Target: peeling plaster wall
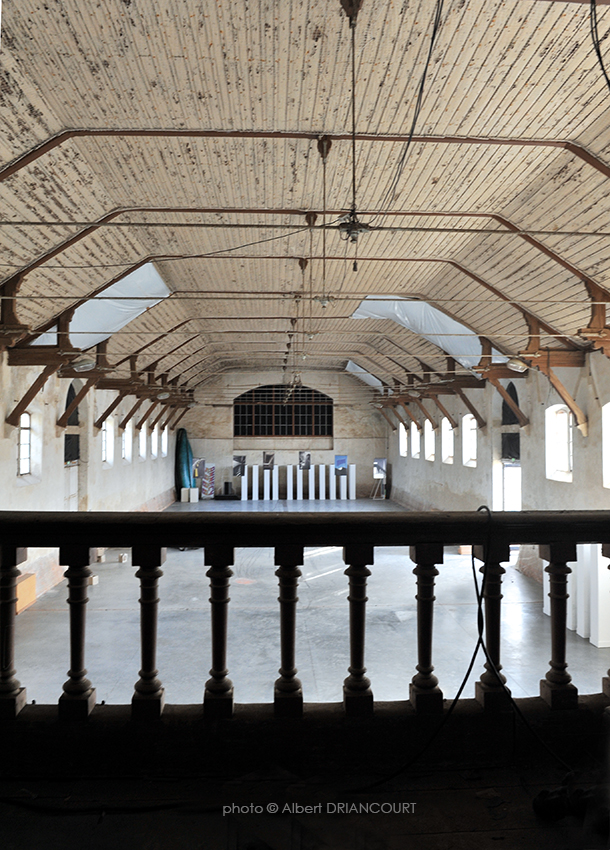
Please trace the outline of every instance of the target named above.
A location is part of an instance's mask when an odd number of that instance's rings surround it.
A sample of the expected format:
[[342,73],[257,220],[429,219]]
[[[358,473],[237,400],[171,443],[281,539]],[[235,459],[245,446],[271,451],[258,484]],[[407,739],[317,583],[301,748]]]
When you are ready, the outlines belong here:
[[216,492],[222,492],[225,481],[232,482],[232,459],[234,454],[246,454],[247,465],[262,464],[262,451],[275,451],[275,465],[298,464],[298,454],[301,449],[311,451],[311,464],[334,464],[335,453],[348,455],[348,463],[357,465],[357,498],[368,497],[374,484],[372,470],[374,457],[386,457],[388,448],[385,420],[369,405],[372,395],[369,389],[350,375],[302,372],[302,384],[326,394],[334,399],[334,437],[233,437],[233,399],[250,389],[258,386],[284,383],[282,373],[230,373],[223,376],[195,397],[201,405],[188,413],[181,423],[187,430],[195,456],[204,457],[207,464],[214,464],[216,468],[215,479]]
[[[7,424],[5,419],[42,371],[42,367],[8,367],[6,354],[0,354],[0,380],[2,388],[0,408],[0,467],[3,472],[3,483],[0,492],[0,510],[47,511],[61,511],[65,509],[64,494],[67,473],[64,464],[64,440],[65,430],[57,427],[56,421],[64,410],[71,380],[51,376],[27,409],[32,417],[33,467],[31,476],[17,475],[17,451],[18,429]],[[118,423],[133,405],[133,397],[125,398],[114,413],[114,460],[112,466],[101,462],[101,432],[93,427],[94,421],[116,396],[114,391],[98,391],[92,389],[79,406],[80,462],[78,466],[79,510],[99,511],[104,510],[129,511],[162,509],[174,501],[174,434],[170,431],[168,456],[154,459],[150,459],[150,437],[148,441],[149,456],[144,462],[138,458],[137,433],[135,429],[131,464],[121,460],[121,441]],[[64,571],[58,566],[58,549],[30,549],[27,562],[21,567],[21,573],[36,573],[38,595],[61,580]]]

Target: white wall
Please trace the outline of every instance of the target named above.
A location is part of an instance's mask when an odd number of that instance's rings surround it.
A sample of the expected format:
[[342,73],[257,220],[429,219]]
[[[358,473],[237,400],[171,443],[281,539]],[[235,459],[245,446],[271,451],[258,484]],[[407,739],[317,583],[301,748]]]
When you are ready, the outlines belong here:
[[[41,372],[43,367],[8,367],[6,354],[0,354],[0,378],[2,389],[0,400],[0,467],[4,476],[0,493],[0,510],[47,511],[63,511],[66,476],[64,465],[64,429],[57,427],[56,422],[65,409],[67,395],[71,380],[51,376],[27,409],[32,418],[33,444],[33,473],[24,477],[17,474],[17,452],[18,428],[7,425],[5,419]],[[118,424],[135,402],[133,395],[124,399],[114,413],[114,460],[112,465],[101,463],[101,432],[92,424],[117,395],[115,391],[99,391],[92,389],[79,406],[80,461],[78,468],[79,510],[98,511],[104,510],[131,511],[162,509],[174,500],[174,436],[171,432],[167,456],[139,461],[135,431],[131,464],[121,460],[121,445]],[[42,592],[61,579],[62,572],[57,562],[57,550],[30,550],[28,562],[21,571],[37,573],[37,592]],[[140,417],[149,404],[145,402]]]
[[371,392],[356,379],[346,374],[302,372],[302,384],[332,397],[334,404],[334,437],[233,437],[233,399],[250,389],[258,386],[284,383],[282,373],[253,373],[226,373],[195,396],[200,405],[187,413],[181,423],[187,430],[195,456],[204,457],[208,465],[212,464],[216,466],[215,479],[216,492],[221,492],[225,481],[233,482],[232,461],[234,454],[246,455],[248,465],[262,464],[262,451],[275,451],[275,465],[298,464],[298,451],[311,451],[311,463],[334,464],[335,454],[348,455],[348,462],[357,464],[357,498],[368,497],[374,484],[372,474],[373,458],[387,456],[388,445],[385,421],[370,404]]

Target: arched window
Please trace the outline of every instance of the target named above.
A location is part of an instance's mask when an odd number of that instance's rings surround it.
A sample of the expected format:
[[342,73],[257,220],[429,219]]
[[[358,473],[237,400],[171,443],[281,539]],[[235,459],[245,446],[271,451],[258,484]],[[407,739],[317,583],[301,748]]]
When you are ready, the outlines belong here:
[[557,404],[548,408],[545,412],[545,444],[546,466],[546,478],[554,480],[571,482],[573,475],[572,436],[572,415],[566,405]]
[[[501,425],[507,425],[520,424],[516,415],[512,409],[504,399],[502,405],[502,418]],[[506,388],[507,393],[518,407],[519,401],[517,392],[513,382],[509,382]]]
[[[80,437],[78,433],[68,432],[64,434],[64,464],[69,465],[77,462],[80,458]],[[79,411],[77,406],[69,416],[66,424],[68,429],[79,426]],[[64,411],[68,409],[73,402],[76,396],[76,390],[74,384],[71,384],[68,390]]]
[[126,425],[122,432],[121,439],[121,458],[128,463],[132,461],[133,437],[133,422],[131,419]]
[[305,387],[293,387],[285,385],[270,385],[253,389],[234,399],[234,436],[333,436],[333,403],[331,398],[315,390]]
[[476,467],[477,463],[477,423],[475,417],[471,414],[465,414],[462,419],[462,462],[464,466]]
[[399,455],[402,457],[407,457],[407,431],[405,427],[402,423],[399,423],[398,435],[399,451]]
[[426,419],[424,423],[424,455],[426,460],[431,461],[435,461],[435,454],[436,436],[434,428],[429,419]]
[[420,431],[415,422],[411,422],[410,431],[411,453],[412,458],[420,458],[421,440],[421,436]]
[[454,432],[451,423],[447,417],[443,417],[441,421],[441,454],[443,463],[453,464],[454,460],[454,444],[455,446]]
[[30,413],[24,413],[20,415],[19,430],[18,461],[18,475],[29,475],[31,471],[32,437],[31,418]]

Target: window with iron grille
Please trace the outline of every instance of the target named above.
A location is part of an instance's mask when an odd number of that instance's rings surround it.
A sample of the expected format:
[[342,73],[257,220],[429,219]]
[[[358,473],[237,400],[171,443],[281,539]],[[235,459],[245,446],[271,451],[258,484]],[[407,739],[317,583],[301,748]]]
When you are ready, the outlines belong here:
[[331,398],[315,390],[305,387],[292,387],[284,385],[270,385],[253,389],[234,399],[234,436],[333,436],[333,403]]

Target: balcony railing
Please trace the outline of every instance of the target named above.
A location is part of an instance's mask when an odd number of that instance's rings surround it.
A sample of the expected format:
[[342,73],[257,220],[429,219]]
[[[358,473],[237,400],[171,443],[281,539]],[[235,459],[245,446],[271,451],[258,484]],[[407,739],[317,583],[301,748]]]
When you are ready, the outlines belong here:
[[[486,661],[474,694],[486,711],[501,709],[509,699],[501,664],[501,616],[502,580],[511,544],[538,544],[550,580],[551,658],[549,670],[541,670],[540,695],[552,709],[576,709],[579,695],[569,675],[566,653],[567,578],[579,543],[601,543],[603,555],[610,556],[610,512],[573,512],[488,513],[480,512],[422,513],[289,514],[65,513],[0,512],[0,720],[15,719],[27,701],[14,665],[16,582],[28,553],[26,547],[59,547],[61,564],[66,566],[70,628],[70,670],[58,705],[59,717],[68,720],[85,720],[95,706],[95,686],[87,678],[85,663],[86,608],[92,548],[130,546],[140,585],[141,667],[131,706],[133,720],[159,719],[164,709],[164,688],[156,668],[158,589],[167,546],[202,547],[210,585],[211,627],[211,669],[204,693],[204,718],[215,720],[231,717],[234,707],[233,687],[226,668],[229,592],[235,548],[273,547],[279,587],[280,674],[274,685],[275,716],[298,718],[303,713],[303,694],[295,665],[298,587],[305,546],[342,546],[348,584],[350,647],[346,679],[342,683],[346,716],[364,718],[374,714],[374,698],[365,665],[366,591],[376,546],[409,546],[417,584],[417,662],[408,697],[417,714],[442,714],[444,696],[433,670],[434,588],[445,546],[470,544],[481,565]],[[610,697],[610,678],[603,677],[602,689]]]

